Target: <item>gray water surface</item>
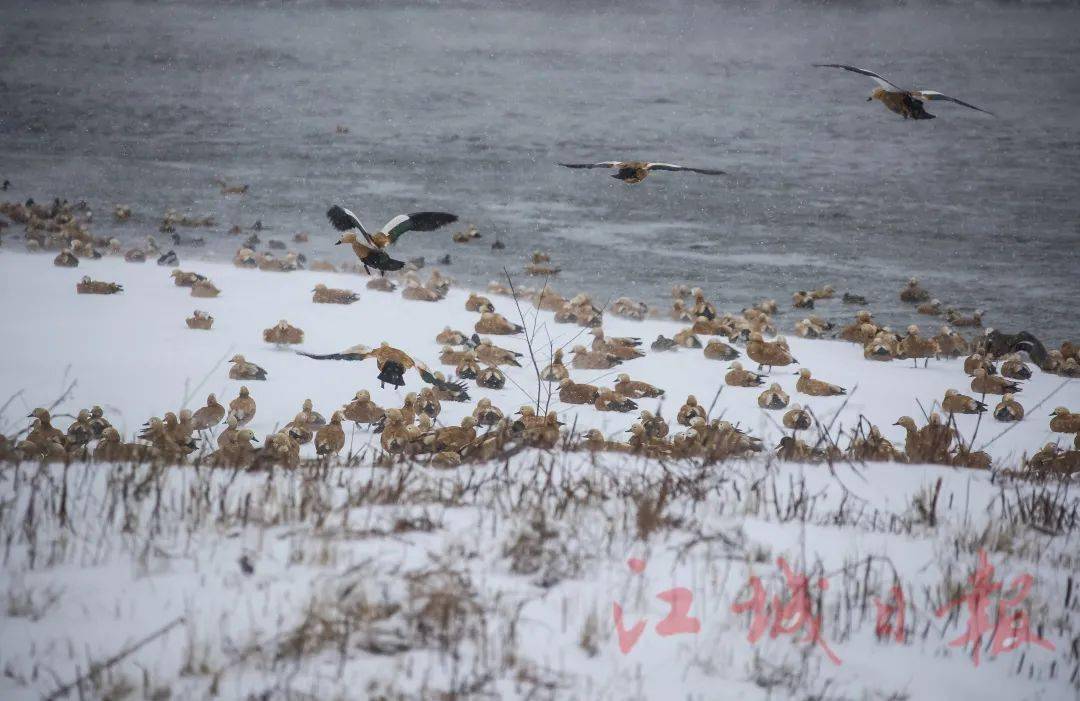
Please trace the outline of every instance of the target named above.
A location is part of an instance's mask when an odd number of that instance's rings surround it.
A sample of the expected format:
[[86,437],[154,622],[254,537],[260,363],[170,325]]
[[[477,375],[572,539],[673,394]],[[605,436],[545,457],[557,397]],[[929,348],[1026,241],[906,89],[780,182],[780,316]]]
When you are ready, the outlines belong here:
[[[658,301],[676,280],[700,285],[725,308],[737,308],[768,295],[787,305],[791,291],[825,284],[866,295],[881,317],[898,324],[916,320],[897,302],[897,289],[913,274],[947,304],[986,309],[988,323],[1007,330],[1025,328],[1056,341],[1075,334],[1080,268],[1080,10],[1065,6],[914,4],[883,10],[849,4],[752,3],[731,7],[696,2],[421,4],[126,2],[84,3],[3,2],[0,26],[0,175],[14,184],[0,199],[86,199],[96,207],[97,231],[133,241],[153,232],[164,209],[217,217],[218,228],[181,232],[211,238],[204,256],[230,255],[240,244],[227,227],[265,222],[264,239],[308,231],[307,256],[348,260],[323,218],[329,203],[344,202],[375,227],[401,210],[446,209],[479,226],[485,238],[465,246],[450,243],[450,232],[409,234],[398,246],[397,257],[453,255],[450,274],[479,286],[508,267],[517,271],[533,248],[548,250],[562,270],[556,289]],[[950,103],[929,105],[935,121],[908,122],[865,100],[874,85],[868,78],[809,65],[821,61],[862,64],[910,87],[936,89],[995,111],[997,119]],[[562,170],[556,160],[663,159],[728,170],[726,178],[662,172],[629,187],[599,171]],[[210,181],[216,176],[252,185],[245,197],[224,197]],[[115,226],[107,215],[115,202],[134,206],[132,222]],[[818,310],[834,318],[851,316],[837,303]],[[489,250],[496,236],[508,245],[504,252]]]

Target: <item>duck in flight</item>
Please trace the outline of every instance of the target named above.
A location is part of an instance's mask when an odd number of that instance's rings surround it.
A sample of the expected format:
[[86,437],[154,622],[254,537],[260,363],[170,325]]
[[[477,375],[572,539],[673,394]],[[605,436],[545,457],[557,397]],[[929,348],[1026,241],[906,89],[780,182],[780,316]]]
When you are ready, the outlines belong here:
[[616,170],[611,177],[621,180],[628,184],[636,184],[645,179],[652,170],[674,171],[686,171],[709,175],[722,175],[726,173],[721,170],[697,168],[667,163],[636,161],[606,161],[594,163],[559,163],[558,165],[569,168],[578,169],[607,168]]
[[[384,275],[386,271],[400,270],[405,264],[393,258],[383,250],[393,244],[404,234],[409,231],[432,231],[456,221],[458,217],[454,214],[443,212],[419,212],[411,214],[402,214],[394,217],[373,234],[368,231],[359,219],[352,211],[336,204],[327,211],[327,218],[337,231],[345,232],[336,244],[349,243],[368,273],[372,267]],[[367,245],[358,239],[353,231],[359,231]]]
[[374,349],[361,345],[354,346],[338,353],[316,354],[297,351],[299,355],[318,360],[332,360],[361,361],[374,357],[379,371],[378,378],[382,386],[389,384],[399,388],[404,385],[404,373],[409,369],[415,369],[423,381],[433,385],[437,389],[459,396],[465,401],[469,398],[465,385],[459,382],[441,380],[431,373],[425,364],[417,362],[406,353],[383,342],[380,346]]
[[886,108],[908,119],[932,119],[936,116],[924,110],[924,101],[944,101],[953,102],[975,110],[996,116],[987,110],[933,90],[909,90],[903,89],[877,73],[845,64],[812,64],[816,67],[829,67],[842,69],[870,77],[878,84],[866,101],[879,100]]

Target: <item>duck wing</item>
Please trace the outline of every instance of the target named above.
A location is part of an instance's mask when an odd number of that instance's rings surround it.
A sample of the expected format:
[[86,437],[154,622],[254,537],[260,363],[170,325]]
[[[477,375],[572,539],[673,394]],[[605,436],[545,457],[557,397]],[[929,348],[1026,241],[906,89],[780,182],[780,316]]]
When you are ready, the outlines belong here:
[[904,92],[906,91],[879,74],[868,70],[845,64],[812,64],[816,67],[830,67],[842,69],[870,77],[876,82],[885,90],[889,92]]
[[371,237],[357,216],[351,210],[337,205],[332,205],[326,214],[327,218],[335,229],[343,232],[355,229],[360,231],[370,243]]
[[569,168],[577,169],[606,168],[612,168],[617,166],[621,163],[617,161],[604,161],[606,162],[586,163],[569,163],[559,162],[558,165]]
[[362,361],[371,356],[371,351],[366,350],[361,347],[354,347],[338,353],[322,354],[314,354],[301,351],[297,351],[297,354],[317,360],[333,360]]
[[418,372],[423,380],[432,385],[437,389],[445,391],[460,397],[463,401],[467,401],[469,397],[465,383],[440,380],[427,370],[417,367]]
[[709,169],[693,167],[667,163],[649,163],[645,166],[647,170],[680,171],[686,171],[709,175],[721,175],[726,174],[725,171],[714,169]]
[[911,92],[912,97],[922,101],[947,101],[959,104],[966,107],[995,116],[992,112],[961,100],[943,94],[937,91],[927,90],[917,90]]
[[402,235],[409,231],[432,231],[458,220],[457,216],[451,213],[434,211],[426,211],[409,214],[401,214],[394,217],[381,228],[379,232],[388,236],[391,243],[395,243]]

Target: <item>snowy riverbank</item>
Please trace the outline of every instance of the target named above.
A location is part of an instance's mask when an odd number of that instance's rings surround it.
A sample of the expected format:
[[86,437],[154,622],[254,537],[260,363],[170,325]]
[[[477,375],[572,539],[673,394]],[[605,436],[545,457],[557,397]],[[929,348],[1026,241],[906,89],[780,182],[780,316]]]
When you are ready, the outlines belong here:
[[[7,601],[0,624],[0,697],[40,698],[178,619],[177,624],[82,685],[86,697],[203,697],[338,698],[963,698],[1061,699],[1078,690],[1077,498],[1074,487],[1002,482],[989,472],[904,464],[804,465],[757,459],[710,466],[581,453],[525,451],[508,462],[441,470],[415,465],[242,473],[199,467],[7,465],[0,474],[0,538],[6,544],[0,587]],[[0,257],[0,300],[8,330],[0,372],[0,401],[17,394],[0,418],[0,432],[19,431],[30,408],[49,404],[76,382],[54,415],[96,404],[128,435],[152,415],[201,406],[209,391],[226,401],[247,383],[259,406],[252,427],[260,438],[291,419],[306,397],[326,415],[364,388],[387,408],[420,386],[412,374],[402,390],[378,388],[373,363],[317,362],[262,342],[261,331],[283,318],[305,330],[304,351],[328,352],[384,340],[439,368],[435,334],[445,326],[472,331],[460,289],[433,305],[364,289],[365,277],[311,272],[266,273],[217,264],[180,264],[210,277],[223,292],[215,299],[195,299],[170,281],[168,268],[105,259],[57,269],[49,256],[2,253]],[[901,414],[918,418],[950,387],[969,392],[960,361],[871,364],[853,344],[790,338],[793,354],[819,378],[848,387],[851,397],[811,398],[795,393],[793,368],[773,371],[771,379],[835,427],[854,425],[862,414],[902,446]],[[992,656],[988,632],[979,658],[948,643],[963,635],[971,616],[963,605],[939,616],[937,610],[967,593],[982,548],[1007,591],[1023,573],[1034,579],[1017,607],[1055,650],[1028,644]],[[811,586],[823,640],[840,662],[782,632],[747,641],[754,619],[731,608],[750,597],[749,577],[759,576],[769,595],[785,592],[778,558],[829,583],[826,592]],[[575,380],[611,385],[618,370],[667,389],[667,399],[638,402],[670,419],[690,392],[709,405],[729,365],[686,349],[628,361],[616,371],[571,371]],[[1004,467],[1056,437],[1047,430],[1050,408],[1080,406],[1080,383],[1036,372],[1019,397],[1029,407],[1056,390],[1057,394],[1010,431],[985,416],[974,441]],[[774,447],[782,433],[755,401],[760,390],[725,387],[713,409]],[[566,424],[620,435],[635,417],[560,404],[551,403]],[[509,412],[535,397],[535,377],[528,367],[512,370],[505,390],[468,389]],[[887,601],[895,584],[906,596],[904,640],[875,636],[876,599]],[[669,337],[683,326],[667,321],[634,322],[607,316],[603,328],[611,336]],[[684,587],[699,630],[656,628],[672,607],[657,595]],[[319,283],[357,290],[361,301],[349,306],[311,304],[311,289]],[[226,360],[237,352],[268,370],[266,382],[229,381]],[[537,326],[540,345],[562,345],[580,331],[543,313]],[[75,295],[75,283],[84,275],[125,285],[120,296]],[[622,653],[612,611],[617,603],[626,629],[646,619],[640,638]],[[183,321],[196,308],[216,317],[212,331],[190,331]],[[470,406],[443,402],[442,424],[456,423]],[[356,450],[373,439],[368,431],[351,431],[347,447]],[[492,296],[498,311],[518,321],[512,300]],[[838,305],[817,311],[845,321],[854,312]],[[975,416],[959,416],[964,437],[975,434]],[[524,352],[522,339],[501,337],[497,343]]]

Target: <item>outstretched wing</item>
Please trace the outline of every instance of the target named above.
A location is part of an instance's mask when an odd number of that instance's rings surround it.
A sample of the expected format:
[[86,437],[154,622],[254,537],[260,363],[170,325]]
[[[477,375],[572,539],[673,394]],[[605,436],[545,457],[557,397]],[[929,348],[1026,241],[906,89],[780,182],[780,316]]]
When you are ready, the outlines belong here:
[[558,165],[569,168],[579,169],[586,168],[584,169],[597,168],[611,168],[617,166],[619,162],[615,161],[604,161],[606,162],[588,163],[567,163],[559,162]]
[[460,382],[446,381],[440,380],[427,370],[417,366],[417,370],[424,381],[436,387],[436,389],[448,392],[458,397],[463,401],[470,400],[465,383]]
[[394,243],[405,233],[409,231],[432,231],[458,220],[457,216],[451,213],[441,212],[418,212],[413,214],[395,216],[380,229],[380,233],[386,234],[390,238],[390,242]]
[[353,229],[362,230],[364,229],[363,225],[355,214],[349,210],[338,205],[334,205],[327,211],[326,215],[331,224],[339,231],[348,231]]
[[343,352],[327,354],[315,354],[299,351],[297,351],[297,354],[317,360],[334,360],[361,361],[369,357],[371,352],[349,349]]
[[719,175],[726,174],[725,171],[714,169],[708,169],[684,166],[675,164],[665,163],[647,163],[647,170],[682,171],[686,171],[709,175]]
[[904,90],[879,74],[865,69],[843,64],[812,64],[816,67],[829,67],[838,68],[853,72],[870,77],[876,81],[883,89],[889,92],[905,92]]
[[956,103],[969,108],[995,116],[994,113],[974,105],[946,95],[936,91],[928,90],[922,91],[911,91],[912,96],[923,101],[948,101]]

